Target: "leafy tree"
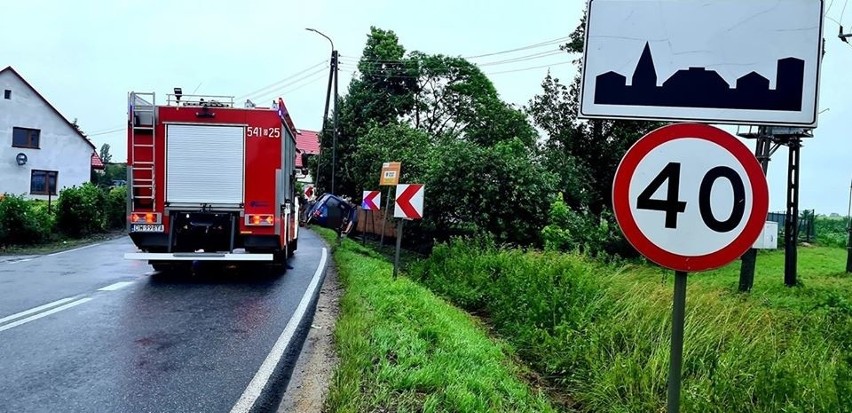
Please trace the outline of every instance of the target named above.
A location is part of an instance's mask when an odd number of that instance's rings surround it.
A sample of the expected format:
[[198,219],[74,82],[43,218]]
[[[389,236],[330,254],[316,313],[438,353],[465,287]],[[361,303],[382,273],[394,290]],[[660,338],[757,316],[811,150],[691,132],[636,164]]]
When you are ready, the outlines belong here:
[[499,99],[496,89],[484,73],[476,66],[462,58],[442,55],[428,55],[421,52],[412,52],[409,58],[417,69],[417,77],[416,104],[413,113],[406,118],[416,127],[436,136],[445,136],[461,138],[484,145],[491,145],[502,139],[521,138],[526,144],[534,144],[537,135],[526,119],[523,113],[510,107]]
[[[368,131],[371,124],[385,125],[397,123],[401,117],[412,111],[414,104],[415,79],[411,65],[404,57],[405,49],[400,45],[397,35],[392,31],[371,27],[363,53],[358,65],[360,75],[350,82],[347,96],[338,100],[338,111],[339,123],[336,153],[335,193],[355,197],[359,195],[355,182],[359,179],[353,167],[354,155],[358,148],[358,137],[365,135]],[[318,180],[318,187],[323,191],[330,190],[333,137],[333,122],[329,120],[320,134],[320,142],[322,147]]]
[[[559,179],[550,169],[548,158],[537,144],[538,135],[524,112],[503,102],[490,81],[479,68],[462,58],[413,52],[406,54],[394,32],[371,28],[359,66],[360,75],[350,83],[348,94],[339,101],[339,121],[337,153],[336,192],[359,200],[363,189],[376,189],[381,162],[399,161],[403,164],[401,181],[426,183],[425,218],[407,225],[406,241],[427,247],[436,239],[445,239],[453,235],[489,232],[502,243],[539,244],[541,228],[546,222],[549,205]],[[327,190],[331,172],[330,163],[331,127],[322,132],[321,187]]]
[[533,150],[516,138],[498,143],[492,147],[484,147],[467,141],[452,141],[439,146],[432,162],[426,189],[429,210],[427,224],[433,225],[437,239],[444,240],[453,235],[469,235],[478,231],[490,232],[498,242],[527,245],[538,243],[540,228],[545,224],[550,200],[554,194],[555,176],[535,160]]
[[108,143],[104,143],[101,147],[99,152],[99,156],[104,164],[108,164],[112,162],[112,156],[110,153],[110,146]]

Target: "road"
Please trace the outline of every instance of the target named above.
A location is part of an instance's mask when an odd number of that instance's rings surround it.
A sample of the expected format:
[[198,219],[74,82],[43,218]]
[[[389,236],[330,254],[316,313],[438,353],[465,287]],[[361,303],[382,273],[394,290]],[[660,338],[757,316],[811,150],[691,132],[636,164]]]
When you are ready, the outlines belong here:
[[305,291],[315,291],[329,260],[324,244],[314,233],[302,230],[297,253],[290,261],[291,268],[283,274],[230,273],[172,276],[156,273],[143,261],[123,260],[123,253],[136,251],[128,237],[50,255],[0,259],[0,410],[19,412],[226,412],[274,409],[282,391],[313,310],[311,295]]

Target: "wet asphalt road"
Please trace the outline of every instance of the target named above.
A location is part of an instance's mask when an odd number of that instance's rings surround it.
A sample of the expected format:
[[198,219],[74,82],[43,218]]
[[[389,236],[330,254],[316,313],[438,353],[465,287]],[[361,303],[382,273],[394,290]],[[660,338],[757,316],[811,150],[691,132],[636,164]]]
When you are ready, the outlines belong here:
[[[285,274],[262,275],[250,272],[208,273],[181,276],[156,274],[146,262],[123,260],[123,253],[136,251],[127,237],[64,253],[13,260],[0,256],[0,412],[229,412],[234,407],[269,354],[302,299],[319,266],[325,245],[312,232],[301,230],[298,250]],[[293,359],[285,357],[264,391],[265,397],[283,388],[287,376],[286,367]],[[295,340],[288,350],[297,352],[302,342]],[[312,306],[307,313],[308,324],[313,312]]]

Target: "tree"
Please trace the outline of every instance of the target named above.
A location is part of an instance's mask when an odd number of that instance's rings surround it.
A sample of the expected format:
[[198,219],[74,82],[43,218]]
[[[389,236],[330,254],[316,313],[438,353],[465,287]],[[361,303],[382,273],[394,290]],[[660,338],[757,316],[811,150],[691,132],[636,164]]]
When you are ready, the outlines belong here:
[[[406,225],[406,241],[427,248],[435,240],[442,240],[454,235],[469,235],[479,231],[491,232],[500,241],[527,245],[538,243],[557,180],[545,163],[546,158],[537,145],[538,135],[524,112],[500,100],[495,87],[479,68],[462,58],[413,52],[407,54],[394,32],[372,27],[359,65],[360,75],[350,83],[348,94],[339,101],[339,123],[337,153],[336,193],[360,199],[362,190],[377,188],[381,162],[399,161],[403,164],[401,182],[420,182],[426,184],[427,213],[423,219]],[[322,183],[330,182],[330,131],[328,127],[322,134]]]
[[526,245],[539,243],[540,229],[546,223],[548,207],[555,194],[555,175],[537,161],[534,151],[519,138],[502,141],[489,148],[467,141],[449,141],[436,148],[430,167],[425,195],[431,212],[427,217],[434,227],[435,238],[442,240],[455,235],[470,235],[479,231],[490,232],[499,242]]
[[[541,83],[542,91],[531,99],[526,109],[534,124],[546,133],[543,145],[545,165],[558,176],[557,188],[564,194],[564,204],[572,209],[573,224],[585,228],[596,228],[600,222],[606,222],[611,214],[612,204],[611,195],[613,178],[619,162],[629,147],[637,140],[650,131],[663,125],[657,122],[600,120],[587,121],[578,118],[581,73],[577,74],[569,85],[561,83],[559,79],[548,73]],[[575,63],[581,72],[585,21],[585,15],[571,36],[569,42],[559,48],[565,52],[576,56]],[[604,244],[584,241],[587,245]],[[606,244],[615,245],[619,243],[615,240]],[[620,251],[631,255],[633,251]],[[586,219],[592,222],[578,222]]]
[[99,156],[101,160],[105,165],[111,163],[112,157],[110,153],[110,145],[106,143],[104,143],[101,147],[99,152]]
[[[358,138],[367,134],[370,124],[385,125],[397,123],[400,118],[412,110],[414,103],[415,78],[411,72],[412,68],[405,56],[405,49],[400,45],[397,35],[392,31],[371,27],[363,53],[358,65],[360,75],[350,82],[347,95],[338,101],[339,126],[336,152],[337,160],[335,179],[337,194],[355,197],[360,194],[355,182],[359,179],[353,167],[354,154],[358,147]],[[321,168],[318,178],[320,190],[327,191],[331,176],[333,122],[329,122],[319,135],[322,147],[320,161]]]

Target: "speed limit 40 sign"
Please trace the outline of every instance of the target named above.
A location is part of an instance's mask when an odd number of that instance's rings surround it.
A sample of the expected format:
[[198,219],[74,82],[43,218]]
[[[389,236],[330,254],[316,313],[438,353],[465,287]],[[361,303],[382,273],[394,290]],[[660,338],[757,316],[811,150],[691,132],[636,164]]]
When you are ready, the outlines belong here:
[[743,143],[727,132],[705,124],[674,124],[654,130],[637,141],[623,157],[615,175],[613,187],[613,203],[615,216],[627,240],[644,256],[663,267],[686,272],[707,270],[720,267],[738,258],[751,247],[761,232],[768,212],[768,187],[762,170],[756,158]]

